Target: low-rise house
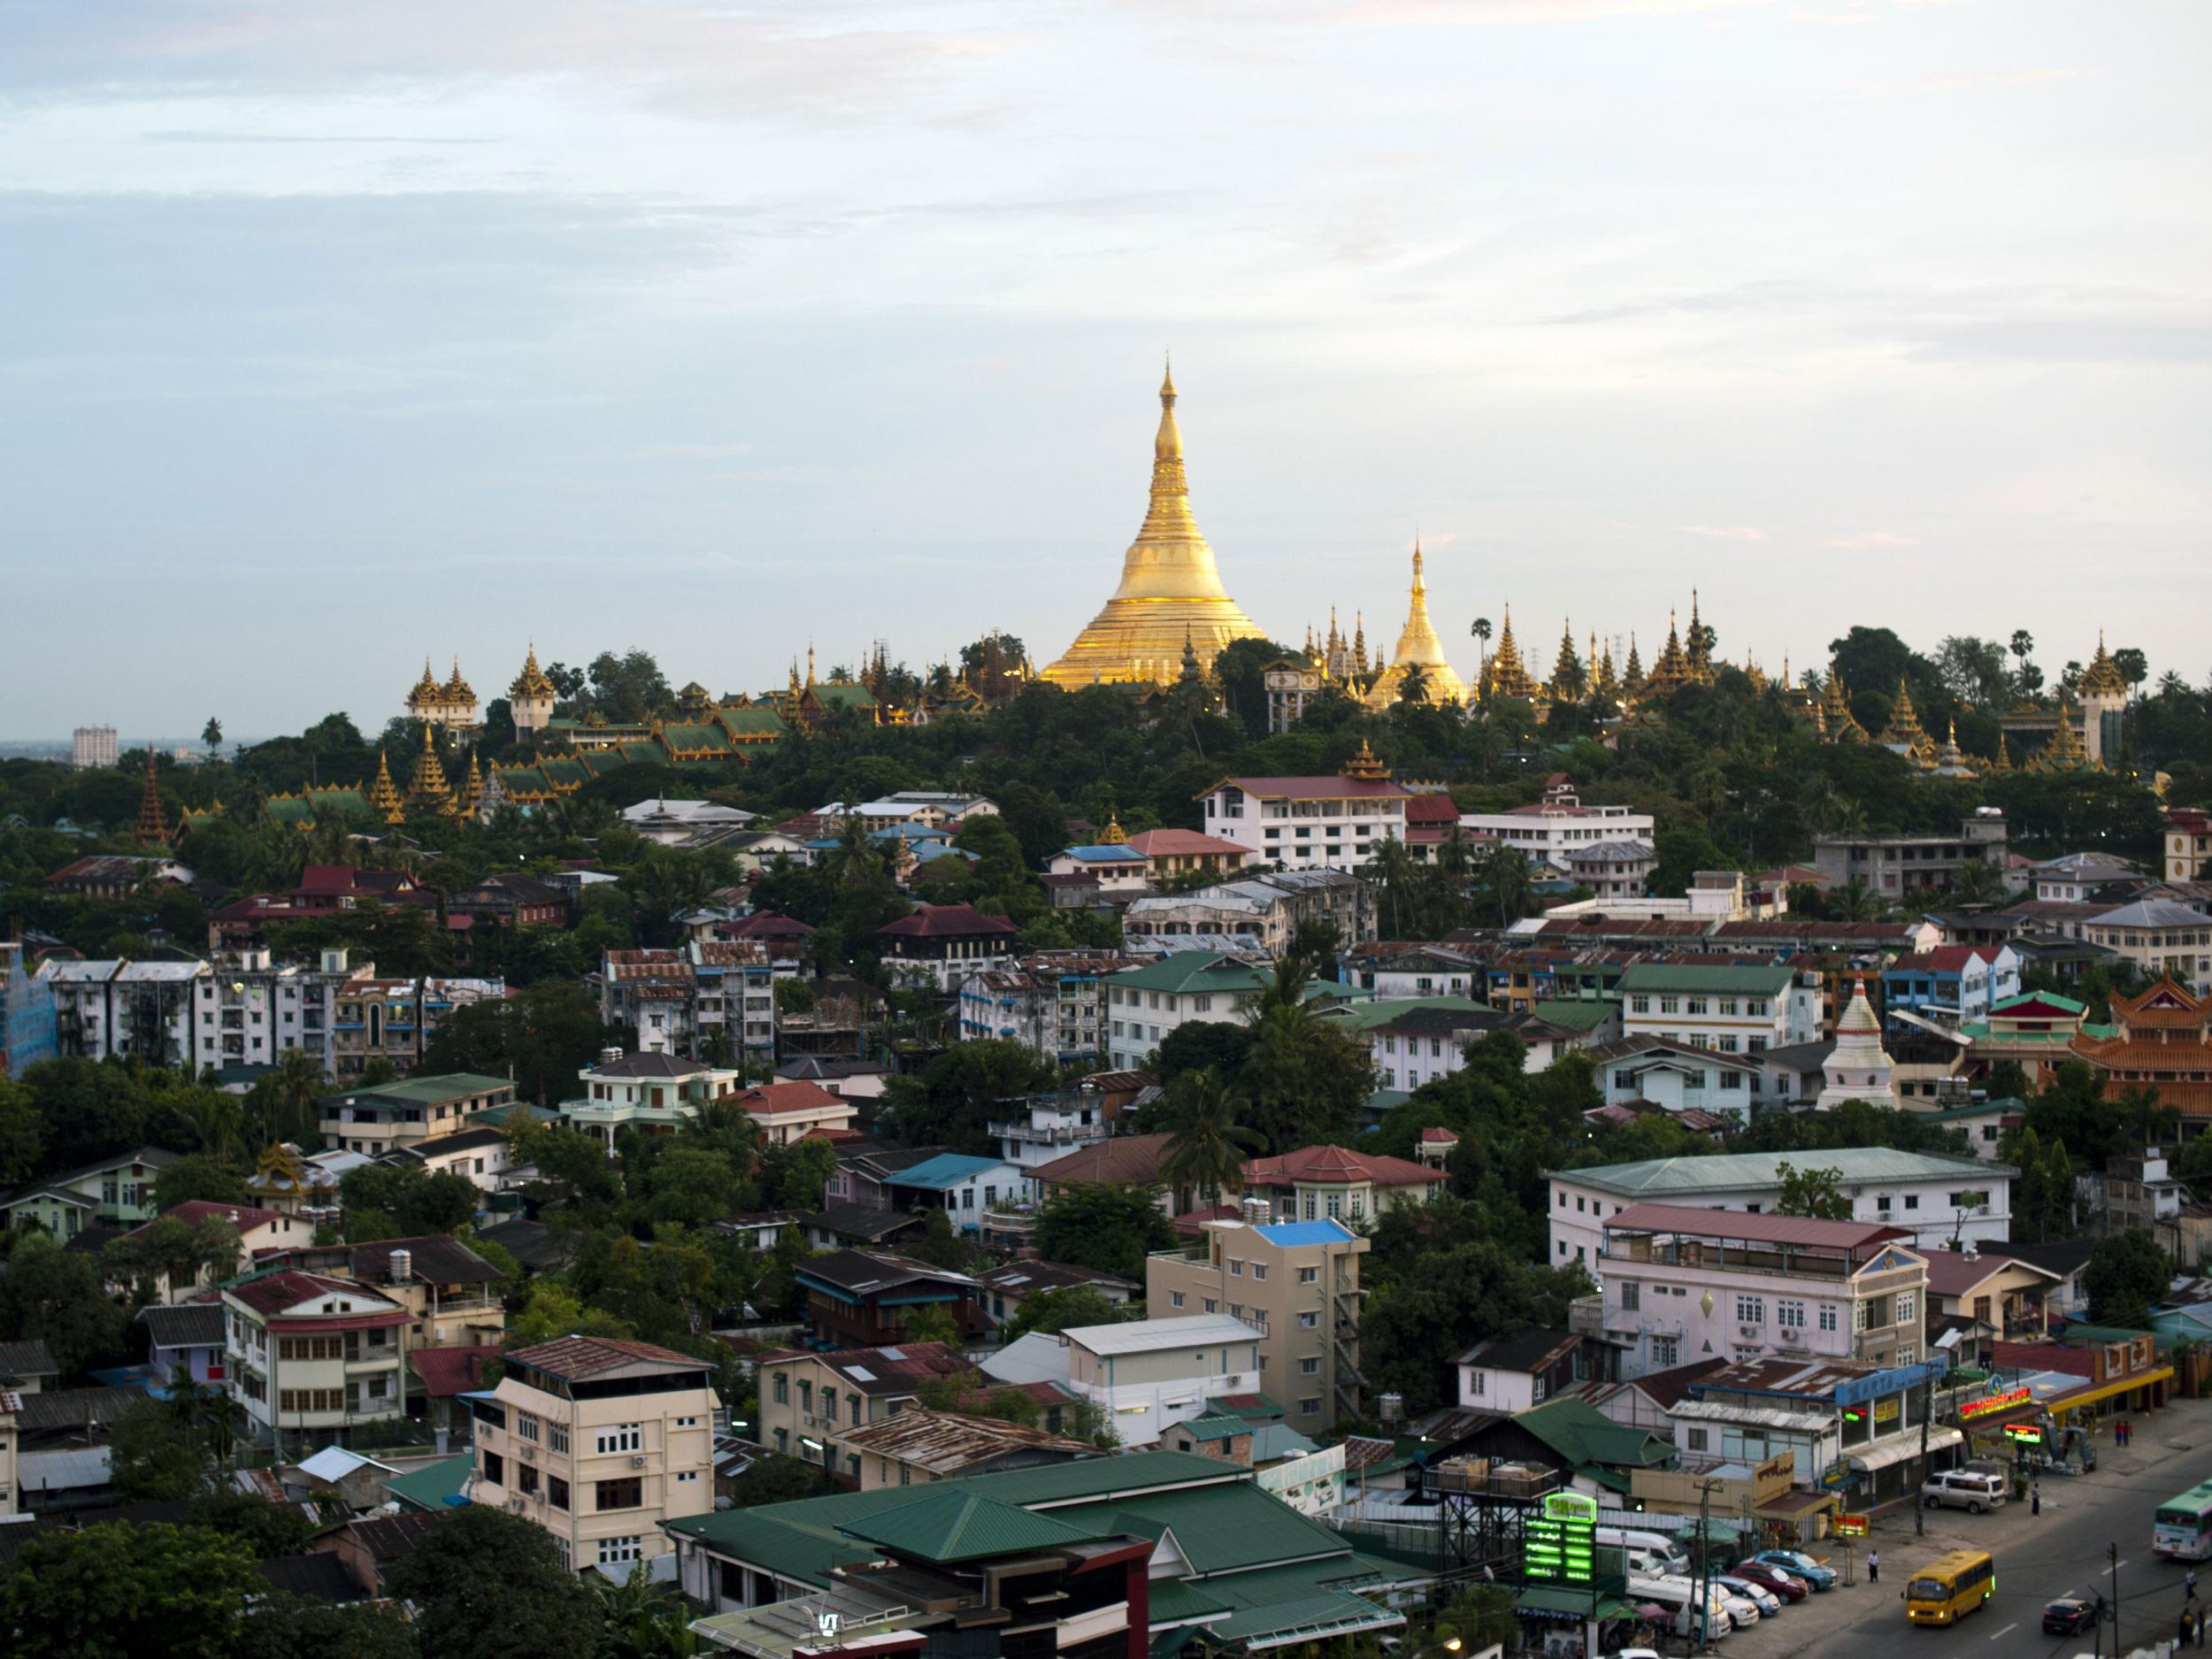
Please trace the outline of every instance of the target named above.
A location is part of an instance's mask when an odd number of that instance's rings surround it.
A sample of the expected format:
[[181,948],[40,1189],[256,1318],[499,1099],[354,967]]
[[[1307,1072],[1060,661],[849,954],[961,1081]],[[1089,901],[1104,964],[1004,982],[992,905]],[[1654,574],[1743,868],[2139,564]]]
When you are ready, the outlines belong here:
[[1623,1348],[1622,1375],[1631,1378],[1710,1355],[1740,1362],[1772,1357],[1851,1360],[1882,1367],[1913,1363],[1924,1354],[1927,1269],[1904,1230],[1878,1225],[1707,1210],[1647,1202],[1606,1219],[1600,1332]]
[[1881,984],[1885,1017],[1893,1030],[1912,1029],[1898,1018],[1906,1014],[1955,1031],[1962,1025],[1987,1021],[1993,1006],[2020,995],[2020,958],[2009,946],[1946,945],[1931,951],[1909,954],[1893,958],[1882,971]]
[[1029,1171],[1064,1156],[1076,1148],[1094,1145],[1110,1138],[1119,1113],[1099,1087],[1087,1083],[1076,1088],[1021,1097],[1005,1103],[1012,1108],[1004,1119],[988,1124],[988,1133],[998,1141],[1002,1157]]
[[1371,938],[1375,931],[1375,895],[1371,884],[1346,870],[1303,867],[1244,875],[1194,891],[1133,898],[1122,914],[1125,945],[1133,949],[1142,940],[1178,941],[1194,936],[1232,938],[1279,961],[1303,926],[1325,925],[1336,927],[1341,938],[1355,941]]
[[1379,1001],[1392,1002],[1437,997],[1482,996],[1481,966],[1471,952],[1435,944],[1377,941],[1345,951],[1348,983],[1373,993]]
[[1106,1049],[1111,1065],[1139,1067],[1165,1038],[1187,1021],[1235,1022],[1241,1010],[1257,999],[1268,981],[1265,974],[1247,960],[1209,949],[1172,954],[1148,965],[1112,975],[1105,981],[1107,1025]]
[[1439,1169],[1388,1156],[1360,1153],[1333,1146],[1307,1147],[1279,1156],[1254,1159],[1242,1165],[1242,1182],[1247,1196],[1266,1200],[1283,1220],[1345,1219],[1358,1224],[1380,1217],[1401,1206],[1423,1204],[1449,1179]]
[[1022,1165],[1001,1159],[946,1153],[890,1176],[887,1185],[905,1207],[943,1210],[956,1231],[973,1233],[982,1229],[990,1212],[1001,1205],[1028,1203],[1032,1195],[1031,1183]]
[[859,1110],[852,1100],[814,1081],[787,1080],[746,1087],[733,1095],[733,1102],[759,1125],[765,1143],[780,1147],[822,1133],[835,1133],[851,1129]]
[[772,1451],[800,1458],[847,1485],[859,1485],[863,1475],[857,1449],[848,1446],[848,1435],[914,1410],[921,1386],[933,1380],[960,1377],[968,1366],[958,1348],[941,1342],[926,1341],[894,1346],[815,1352],[800,1349],[774,1350],[758,1356],[755,1363],[760,1417],[758,1444]]
[[807,1317],[817,1340],[841,1348],[895,1345],[909,1339],[908,1321],[919,1309],[941,1308],[961,1334],[985,1325],[976,1302],[977,1283],[972,1277],[885,1251],[841,1249],[812,1257],[797,1266],[795,1276],[807,1297]]
[[1766,1215],[1775,1210],[1786,1170],[1832,1169],[1857,1220],[1898,1226],[1911,1234],[1916,1248],[1941,1248],[1956,1240],[1986,1248],[2001,1243],[2011,1231],[2010,1166],[1970,1158],[1866,1147],[1793,1154],[1746,1153],[1680,1156],[1550,1172],[1549,1212],[1555,1263],[1579,1259],[1601,1276],[1601,1245],[1604,1220],[1642,1201]]
[[1723,965],[1700,963],[1645,962],[1630,966],[1618,979],[1624,1037],[1655,1037],[1724,1056],[1757,1053],[1765,1048],[1809,1041],[1819,1034],[1821,995],[1814,978],[1783,965]]
[[406,1309],[376,1290],[348,1280],[285,1269],[229,1285],[223,1291],[227,1340],[224,1363],[255,1444],[347,1444],[357,1432],[403,1416],[406,1335],[410,1317]]
[[1594,1393],[1619,1381],[1619,1349],[1611,1344],[1579,1333],[1531,1328],[1509,1334],[1481,1340],[1457,1357],[1459,1403],[1463,1407],[1491,1411],[1519,1412],[1570,1393]]
[[467,1129],[480,1114],[492,1113],[503,1118],[518,1102],[512,1079],[480,1074],[458,1073],[413,1078],[357,1087],[320,1098],[319,1127],[326,1141],[347,1150],[373,1156]]
[[857,1102],[872,1102],[880,1097],[893,1070],[887,1061],[845,1056],[804,1055],[784,1060],[775,1070],[780,1080],[813,1082],[833,1094]]
[[1629,1035],[1594,1047],[1590,1051],[1596,1064],[1596,1079],[1608,1104],[1630,1104],[1642,1100],[1676,1115],[1695,1111],[1725,1117],[1738,1124],[1745,1122],[1761,1102],[1765,1073],[1762,1052],[1730,1053],[1648,1035]]
[[[315,1229],[306,1221],[275,1210],[194,1200],[173,1207],[154,1218],[173,1220],[191,1228],[209,1220],[221,1220],[239,1238],[239,1263],[250,1263],[258,1253],[303,1248],[311,1242]],[[155,1301],[165,1304],[186,1301],[213,1289],[219,1275],[215,1267],[203,1265],[192,1281],[173,1283],[165,1271],[156,1275],[149,1287]],[[123,1234],[123,1239],[140,1239],[154,1221]],[[219,1276],[227,1277],[237,1269],[234,1263]]]
[[2078,1376],[2081,1383],[2042,1402],[2055,1424],[2077,1424],[2093,1428],[2101,1421],[2164,1407],[2175,1386],[2175,1371],[2170,1361],[2171,1343],[2161,1353],[2162,1337],[2152,1332],[2091,1325],[2073,1323],[2056,1341],[2038,1343],[1998,1341],[1991,1348],[1994,1364],[2002,1370],[2053,1371]]
[[[1361,1262],[1370,1240],[1339,1220],[1328,1218],[1249,1225],[1237,1219],[1215,1218],[1201,1225],[1195,1249],[1153,1253],[1147,1260],[1147,1308],[1154,1325],[1178,1317],[1225,1317],[1250,1326],[1260,1337],[1256,1356],[1260,1380],[1250,1387],[1283,1399],[1286,1420],[1303,1432],[1317,1434],[1333,1422],[1363,1416],[1358,1324]],[[1210,1392],[1235,1394],[1242,1389],[1225,1386]]]
[[1110,841],[1097,844],[1072,845],[1063,849],[1048,861],[1047,872],[1058,877],[1082,877],[1095,886],[1097,899],[1106,902],[1141,895],[1151,891],[1148,863],[1141,853],[1124,842]]
[[503,1125],[488,1122],[476,1127],[412,1143],[384,1155],[381,1161],[402,1165],[413,1164],[431,1174],[457,1174],[468,1179],[487,1196],[506,1188],[512,1166],[508,1130]]
[[1171,1136],[1164,1132],[1147,1134],[1117,1135],[1031,1168],[1030,1174],[1042,1202],[1048,1202],[1055,1190],[1088,1183],[1142,1186],[1157,1189],[1163,1210],[1171,1217],[1178,1213],[1177,1196],[1164,1183],[1160,1170]]
[[993,1323],[1002,1325],[1018,1316],[1028,1298],[1041,1292],[1080,1288],[1094,1290],[1112,1304],[1124,1305],[1139,1296],[1144,1288],[1134,1282],[1083,1266],[1030,1259],[1017,1259],[979,1274],[979,1299]]
[[573,918],[569,890],[541,878],[520,872],[500,872],[450,895],[447,901],[448,915],[468,917],[473,927],[509,930],[544,926],[566,927]]
[[65,1241],[92,1226],[125,1226],[150,1221],[157,1212],[154,1197],[155,1178],[160,1169],[176,1161],[177,1155],[148,1146],[123,1153],[18,1189],[0,1200],[0,1220],[14,1230],[34,1225]]
[[742,1074],[736,1067],[720,1067],[655,1049],[628,1055],[613,1047],[603,1051],[599,1063],[579,1072],[583,1094],[561,1103],[561,1117],[573,1127],[603,1137],[611,1148],[620,1130],[629,1127],[654,1133],[667,1133],[708,1102],[732,1097]]
[[2167,899],[2140,899],[2097,912],[2086,919],[2084,936],[2089,943],[2112,951],[2147,978],[2168,979],[2201,996],[2212,996],[2212,918],[2185,904]]
[[900,1202],[889,1182],[899,1172],[931,1160],[948,1149],[942,1147],[893,1148],[863,1144],[841,1148],[837,1154],[837,1165],[826,1182],[824,1197],[826,1208],[846,1204],[858,1209],[883,1211],[900,1208]]
[[912,1486],[1042,1465],[1060,1464],[1098,1455],[1097,1448],[1033,1427],[991,1417],[925,1409],[913,1409],[849,1432],[844,1443],[858,1459],[860,1490]]
[[1214,1312],[1070,1328],[1061,1333],[1069,1360],[1067,1386],[1105,1413],[1121,1445],[1134,1447],[1152,1446],[1170,1425],[1204,1415],[1209,1397],[1262,1390],[1258,1351],[1263,1333],[1242,1319]]
[[59,1370],[45,1343],[36,1339],[0,1341],[0,1389],[20,1394],[36,1394],[59,1376]]
[[496,1345],[503,1336],[507,1318],[497,1288],[505,1274],[467,1246],[447,1234],[378,1240],[347,1247],[349,1275],[356,1283],[372,1286],[408,1311],[407,1347],[411,1350]]
[[942,994],[952,995],[971,973],[1005,971],[1013,960],[1019,928],[1003,917],[985,916],[969,904],[918,905],[913,912],[875,930],[887,970],[898,984],[930,986]]
[[1970,1244],[1962,1250],[1925,1250],[1931,1316],[1973,1318],[2001,1340],[2034,1340],[2048,1333],[2051,1291],[2062,1282],[2062,1274],[2022,1259],[1983,1252]]
[[1730,1364],[1688,1382],[1686,1398],[1670,1409],[1678,1457],[1687,1471],[1763,1462],[1786,1453],[1793,1457],[1793,1484],[1806,1490],[1847,1493],[1851,1507],[1863,1509],[1916,1491],[1930,1474],[1951,1462],[1963,1438],[1958,1428],[1923,1422],[1931,1403],[1927,1385],[1948,1365],[1947,1361],[1901,1362],[1887,1365],[1798,1358],[1769,1358]]
[[569,1337],[511,1351],[492,1397],[471,1399],[477,1435],[473,1502],[510,1509],[546,1530],[565,1563],[576,1571],[593,1566],[618,1582],[637,1564],[669,1552],[665,1525],[713,1513],[713,1417],[719,1406],[708,1362],[647,1343],[601,1338]]

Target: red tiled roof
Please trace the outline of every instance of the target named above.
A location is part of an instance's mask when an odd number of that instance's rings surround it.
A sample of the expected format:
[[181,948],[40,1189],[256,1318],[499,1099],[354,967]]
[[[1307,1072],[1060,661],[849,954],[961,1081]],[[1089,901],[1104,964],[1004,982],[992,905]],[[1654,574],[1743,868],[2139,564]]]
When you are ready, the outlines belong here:
[[2030,1269],[2055,1282],[2062,1276],[2008,1257],[1977,1255],[1970,1256],[1962,1250],[1932,1249],[1923,1252],[1928,1265],[1928,1288],[1932,1294],[1959,1297],[1998,1271],[2016,1266]]
[[1999,1341],[1992,1345],[1992,1360],[2000,1368],[2050,1371],[2087,1377],[2094,1377],[2094,1356],[2092,1351],[2054,1344]]
[[1604,1229],[1650,1233],[1673,1233],[1735,1240],[1837,1248],[1847,1248],[1895,1240],[1911,1240],[1909,1230],[1870,1223],[1828,1220],[1762,1213],[1755,1214],[1640,1202],[1605,1219]]
[[373,1302],[386,1302],[396,1312],[401,1310],[374,1289],[353,1281],[297,1271],[285,1271],[233,1287],[228,1293],[260,1313],[277,1313],[320,1295],[337,1294],[365,1297]]
[[968,1368],[964,1355],[956,1348],[943,1342],[927,1341],[901,1345],[895,1348],[859,1348],[821,1353],[801,1349],[779,1349],[758,1355],[755,1364],[770,1364],[779,1362],[817,1361],[829,1367],[849,1384],[871,1395],[911,1394],[924,1380],[958,1373]]
[[489,1345],[411,1349],[407,1359],[424,1386],[427,1396],[434,1398],[451,1398],[480,1388],[495,1368],[500,1348]]
[[174,1218],[193,1225],[211,1217],[224,1219],[242,1233],[284,1218],[281,1211],[247,1205],[195,1200],[184,1202],[161,1213],[160,1218]]
[[1279,1187],[1298,1183],[1341,1183],[1363,1182],[1391,1187],[1442,1183],[1448,1179],[1443,1173],[1416,1163],[1387,1156],[1361,1154],[1333,1146],[1308,1147],[1278,1157],[1251,1160],[1243,1166],[1243,1178],[1248,1187]]
[[1240,1207],[1232,1204],[1224,1204],[1208,1208],[1200,1208],[1183,1212],[1172,1217],[1171,1225],[1177,1234],[1194,1238],[1202,1234],[1206,1222],[1216,1220],[1240,1220],[1242,1216]]
[[867,1137],[862,1131],[847,1126],[833,1127],[818,1125],[808,1130],[802,1139],[810,1141],[825,1141],[837,1145],[865,1141]]
[[910,914],[876,929],[880,936],[932,938],[1017,934],[1021,930],[1007,918],[983,915],[968,903],[920,906]]
[[755,1086],[732,1097],[735,1104],[753,1117],[763,1118],[832,1108],[853,1110],[851,1102],[809,1080],[790,1080]]
[[584,1379],[641,1362],[690,1367],[705,1367],[710,1363],[664,1348],[636,1340],[571,1336],[512,1351],[511,1358],[554,1375],[572,1379]]
[[1951,973],[1962,972],[1970,962],[1990,963],[1995,961],[1995,948],[1978,946],[1944,946],[1930,951],[1901,956],[1889,964],[1889,969]]
[[720,926],[716,930],[728,939],[799,937],[810,934],[816,930],[810,926],[771,910],[757,912]]
[[1148,857],[1162,856],[1232,855],[1242,859],[1251,856],[1250,849],[1237,843],[1187,829],[1167,828],[1144,831],[1128,837],[1126,844]]
[[1159,1167],[1171,1135],[1165,1133],[1114,1137],[1034,1168],[1031,1179],[1046,1183],[1069,1182],[1151,1183],[1159,1180]]

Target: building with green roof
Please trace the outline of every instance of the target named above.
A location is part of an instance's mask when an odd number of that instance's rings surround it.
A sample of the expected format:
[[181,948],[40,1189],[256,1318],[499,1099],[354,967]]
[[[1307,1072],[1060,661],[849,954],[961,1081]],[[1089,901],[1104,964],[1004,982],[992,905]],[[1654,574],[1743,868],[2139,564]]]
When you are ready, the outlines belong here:
[[[865,1618],[871,1604],[914,1609],[933,1572],[965,1571],[964,1586],[994,1557],[1060,1557],[1090,1563],[1067,1583],[1099,1582],[1095,1567],[1127,1555],[1133,1578],[1143,1578],[1152,1653],[1171,1655],[1194,1638],[1260,1649],[1392,1627],[1403,1620],[1375,1597],[1420,1578],[1415,1571],[1360,1555],[1337,1532],[1302,1516],[1256,1484],[1251,1470],[1210,1457],[1175,1452],[1151,1452],[1021,1469],[916,1488],[887,1486],[669,1522],[684,1593],[714,1611],[692,1627],[712,1643],[765,1656],[788,1654],[773,1639],[784,1607],[827,1607]],[[1128,1629],[1102,1608],[1060,1609],[1059,1652],[1086,1654],[1089,1639]],[[1127,1651],[1101,1646],[1101,1659]]]

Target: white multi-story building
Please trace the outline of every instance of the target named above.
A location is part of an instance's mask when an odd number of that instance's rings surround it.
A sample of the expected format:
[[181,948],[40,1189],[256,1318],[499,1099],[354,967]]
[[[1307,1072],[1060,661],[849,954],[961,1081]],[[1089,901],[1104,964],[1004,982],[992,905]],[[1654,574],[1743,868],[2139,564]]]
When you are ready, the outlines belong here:
[[117,731],[111,726],[77,726],[72,733],[71,766],[77,770],[114,768],[119,764],[119,752]]
[[1582,805],[1570,787],[1548,788],[1544,801],[1502,812],[1462,814],[1458,821],[1463,833],[1492,839],[1524,852],[1531,864],[1564,873],[1570,870],[1570,855],[1606,843],[1644,842],[1647,851],[1655,832],[1655,818],[1624,805]]
[[283,1270],[229,1285],[223,1293],[230,1393],[248,1417],[253,1440],[284,1450],[306,1445],[348,1444],[357,1432],[371,1425],[389,1422],[404,1415],[405,1356],[411,1313],[398,1302],[359,1283],[294,1270]]
[[470,1501],[509,1509],[549,1532],[565,1564],[577,1570],[594,1566],[618,1581],[626,1578],[634,1563],[665,1554],[672,1548],[663,1523],[710,1514],[714,1506],[713,1417],[719,1406],[709,1362],[643,1342],[572,1336],[511,1351],[503,1356],[503,1375],[491,1394],[468,1396],[476,1425],[475,1470]]
[[1108,1026],[1107,1048],[1109,1065],[1118,1069],[1139,1068],[1164,1039],[1187,1021],[1236,1022],[1243,1007],[1257,998],[1268,980],[1251,963],[1216,951],[1188,951],[1163,958],[1155,964],[1111,976],[1106,982]]
[[1906,1229],[1917,1248],[1940,1249],[1954,1243],[2001,1244],[2009,1235],[2011,1166],[1972,1158],[1865,1148],[1790,1154],[1733,1153],[1665,1158],[1551,1172],[1548,1207],[1554,1263],[1581,1260],[1600,1274],[1603,1223],[1637,1203],[1654,1202],[1755,1215],[1770,1214],[1779,1199],[1786,1170],[1832,1170],[1857,1221]]
[[1709,1048],[1724,1055],[1753,1054],[1815,1040],[1820,1033],[1821,987],[1816,976],[1800,974],[1787,966],[1742,966],[1672,963],[1637,963],[1622,973],[1619,982],[1624,1037],[1657,1037],[1694,1048]]
[[1025,1097],[1006,1103],[1018,1109],[1004,1119],[988,1124],[987,1131],[997,1141],[1002,1159],[1025,1171],[1110,1137],[1114,1122],[1106,1107],[1104,1094],[1094,1085],[1086,1084],[1073,1089]]
[[325,949],[317,968],[275,964],[265,950],[252,950],[213,961],[47,961],[38,975],[54,992],[60,1051],[86,1057],[138,1056],[154,1064],[187,1064],[195,1071],[239,1065],[271,1065],[287,1050],[304,1049],[326,1072],[333,1071],[336,997],[342,988],[373,977],[373,966],[350,967],[345,949]]
[[718,1068],[657,1050],[628,1055],[611,1048],[603,1051],[599,1063],[579,1072],[584,1094],[562,1103],[560,1115],[571,1126],[604,1138],[611,1148],[619,1130],[631,1126],[653,1133],[668,1133],[697,1113],[702,1103],[733,1095],[742,1076],[737,1068]]
[[1903,1229],[1874,1224],[1717,1211],[1645,1202],[1606,1219],[1601,1268],[1601,1333],[1624,1348],[1621,1375],[1626,1381],[1709,1356],[1739,1363],[1769,1358],[1846,1359],[1879,1367],[1914,1364],[1924,1348],[1928,1266]]
[[1364,756],[1348,764],[1345,773],[1331,777],[1242,777],[1225,779],[1202,796],[1205,834],[1248,849],[1257,863],[1294,870],[1325,868],[1356,870],[1368,864],[1387,840],[1406,840],[1406,803],[1412,793],[1391,780],[1380,764]]
[[1025,956],[1005,968],[973,974],[961,982],[958,996],[959,1037],[963,1041],[989,1039],[1017,1041],[1037,1054],[1067,1063],[1081,1062],[1106,1051],[1105,980],[1110,975],[1141,965],[1137,958],[1119,953],[1056,949]]

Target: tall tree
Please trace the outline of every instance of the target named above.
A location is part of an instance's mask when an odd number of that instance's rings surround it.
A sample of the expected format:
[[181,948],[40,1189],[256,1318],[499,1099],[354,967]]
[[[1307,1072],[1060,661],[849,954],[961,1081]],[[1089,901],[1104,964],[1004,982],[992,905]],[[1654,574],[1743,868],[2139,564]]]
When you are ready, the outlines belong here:
[[1248,1157],[1265,1148],[1263,1137],[1237,1121],[1244,1102],[1214,1071],[1205,1070],[1179,1076],[1171,1089],[1167,1121],[1169,1136],[1161,1164],[1161,1176],[1179,1195],[1179,1208],[1216,1206],[1222,1194],[1242,1190],[1242,1165]]
[[495,1509],[473,1504],[454,1510],[419,1540],[413,1553],[394,1565],[388,1579],[394,1598],[413,1604],[421,1649],[446,1659],[594,1659],[600,1640],[602,1617],[593,1595],[557,1555],[550,1534],[538,1525]]
[[196,1525],[110,1524],[39,1532],[23,1541],[0,1580],[0,1623],[12,1659],[232,1659],[242,1638],[252,1597],[267,1587],[245,1545]]

